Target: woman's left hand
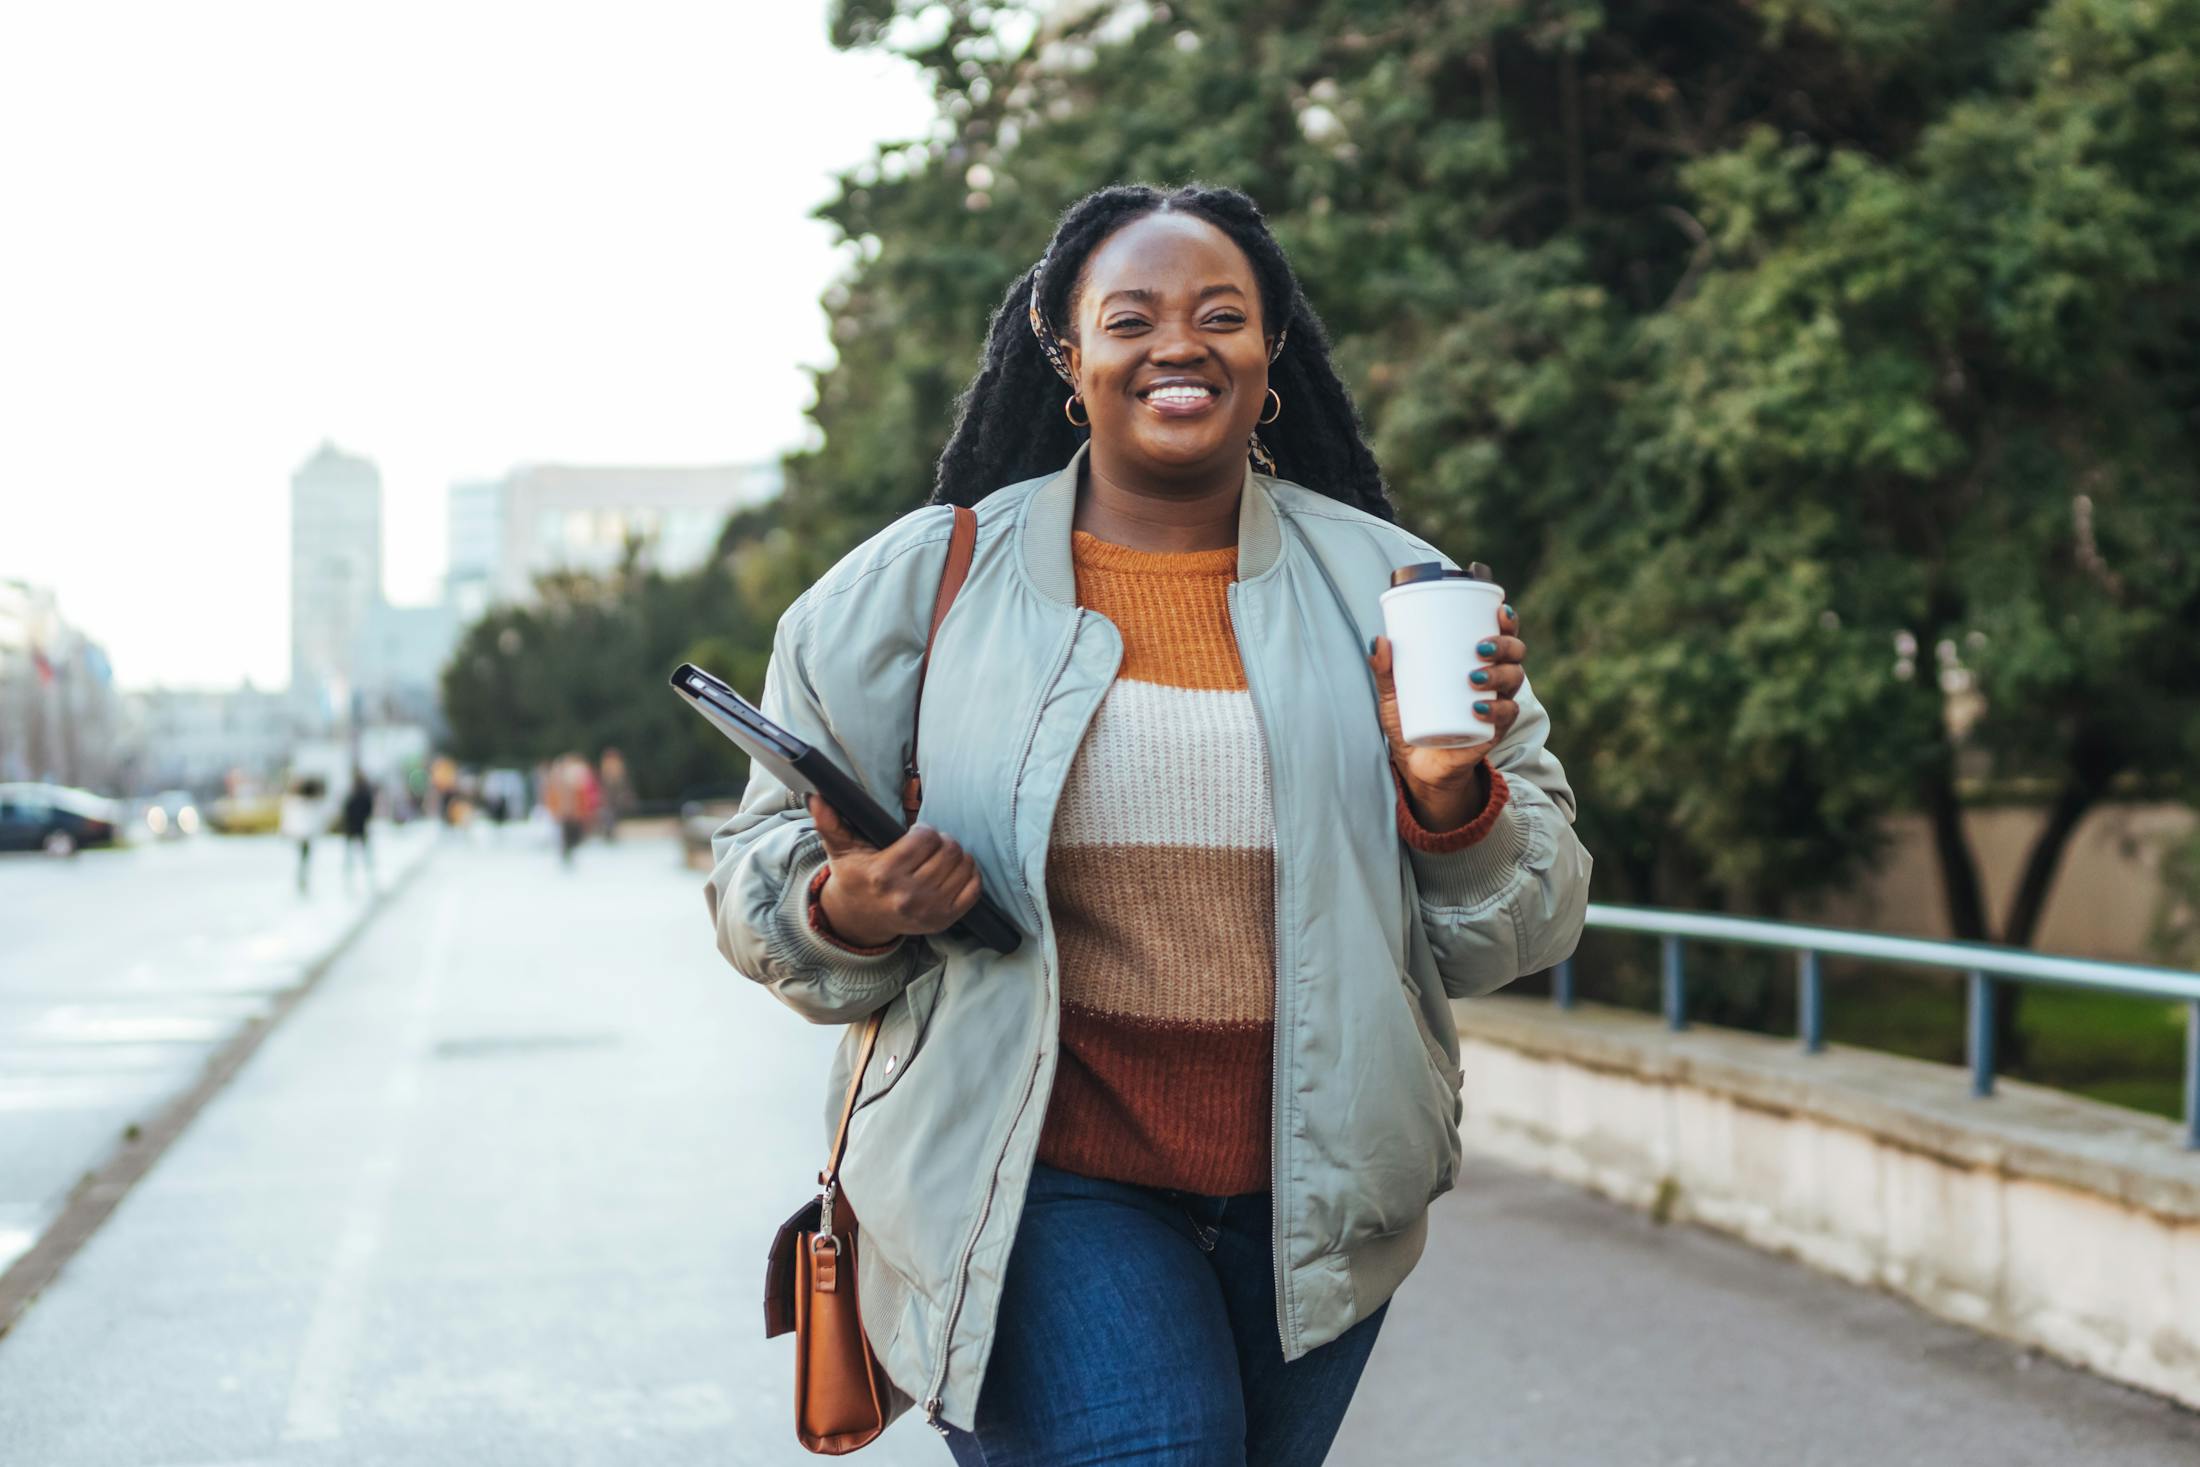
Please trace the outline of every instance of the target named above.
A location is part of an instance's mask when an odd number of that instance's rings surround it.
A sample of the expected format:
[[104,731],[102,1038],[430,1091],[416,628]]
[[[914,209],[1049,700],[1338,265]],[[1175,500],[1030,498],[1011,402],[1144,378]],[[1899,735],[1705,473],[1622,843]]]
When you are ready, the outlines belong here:
[[1407,744],[1403,739],[1392,670],[1392,647],[1387,636],[1377,636],[1369,662],[1377,683],[1379,720],[1390,746],[1391,758],[1423,823],[1436,830],[1454,828],[1472,818],[1480,809],[1487,789],[1477,771],[1496,742],[1502,740],[1518,718],[1517,694],[1524,683],[1525,644],[1520,640],[1518,616],[1508,604],[1499,611],[1499,636],[1478,645],[1477,651],[1490,665],[1478,671],[1487,680],[1475,683],[1476,711],[1493,724],[1497,735],[1489,742],[1462,748]]

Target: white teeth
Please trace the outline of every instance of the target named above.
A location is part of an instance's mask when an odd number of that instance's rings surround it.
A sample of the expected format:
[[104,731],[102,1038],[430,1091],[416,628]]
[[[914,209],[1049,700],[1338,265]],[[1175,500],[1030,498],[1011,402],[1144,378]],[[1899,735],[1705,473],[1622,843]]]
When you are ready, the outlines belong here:
[[1194,386],[1165,386],[1154,389],[1147,394],[1149,400],[1184,402],[1202,401],[1213,395],[1211,390],[1204,387]]

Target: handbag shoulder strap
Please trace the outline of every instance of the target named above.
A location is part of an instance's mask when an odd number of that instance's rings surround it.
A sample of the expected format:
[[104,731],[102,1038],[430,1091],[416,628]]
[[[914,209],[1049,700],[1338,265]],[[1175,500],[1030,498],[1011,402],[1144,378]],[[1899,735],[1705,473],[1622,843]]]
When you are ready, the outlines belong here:
[[[839,1119],[827,1166],[820,1175],[820,1182],[830,1191],[837,1189],[837,1175],[844,1152],[850,1122],[862,1079],[873,1053],[882,1022],[883,1012],[882,1008],[868,1016]],[[830,1231],[829,1220],[825,1231]]]
[[[977,526],[975,512],[967,506],[953,506],[953,525],[947,558],[935,600],[919,672],[916,700],[919,710],[933,639],[966,578],[973,558]],[[845,1148],[849,1125],[867,1067],[874,1051],[884,1010],[874,1011],[867,1020],[845,1096],[828,1163],[819,1179],[829,1193],[837,1189],[837,1175]],[[902,795],[905,817],[912,823],[921,800],[921,783],[917,770],[914,720]]]
[[954,519],[948,553],[936,597],[919,672],[908,759],[905,767],[901,798],[906,822],[914,823],[921,800],[921,778],[918,771],[917,746],[917,724],[933,639],[967,576],[974,551],[977,525],[975,512],[969,506],[953,505]]

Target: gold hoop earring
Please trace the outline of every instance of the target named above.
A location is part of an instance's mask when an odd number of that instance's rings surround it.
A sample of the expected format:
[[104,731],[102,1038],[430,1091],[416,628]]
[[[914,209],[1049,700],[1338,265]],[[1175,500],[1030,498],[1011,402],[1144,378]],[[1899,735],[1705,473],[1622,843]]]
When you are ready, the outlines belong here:
[[1282,406],[1280,395],[1272,388],[1268,388],[1266,394],[1268,398],[1273,400],[1274,406],[1273,411],[1257,420],[1260,425],[1273,424],[1280,416]]
[[1079,394],[1074,393],[1065,401],[1063,409],[1065,416],[1073,427],[1082,429],[1090,427],[1089,411],[1086,419],[1080,421],[1072,412],[1073,405],[1079,403],[1081,399]]

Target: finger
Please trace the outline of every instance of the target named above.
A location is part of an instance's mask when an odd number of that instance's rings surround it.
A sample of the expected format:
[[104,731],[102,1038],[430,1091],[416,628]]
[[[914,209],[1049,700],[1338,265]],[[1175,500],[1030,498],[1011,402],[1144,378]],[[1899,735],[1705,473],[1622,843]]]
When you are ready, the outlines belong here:
[[1469,680],[1478,695],[1496,698],[1514,698],[1525,683],[1525,671],[1517,664],[1496,664],[1470,673]]
[[1370,643],[1370,665],[1374,672],[1379,687],[1385,694],[1389,692],[1393,674],[1393,661],[1391,644],[1387,636],[1377,635]]
[[[1517,636],[1501,635],[1476,644],[1476,654],[1491,662],[1504,663],[1518,663],[1524,659],[1526,652],[1525,644]],[[1492,649],[1485,652],[1484,648]]]
[[836,811],[820,797],[813,793],[806,795],[806,805],[817,830],[826,847],[829,857],[860,848],[867,844],[849,830]]
[[881,877],[903,878],[916,869],[937,850],[942,837],[935,827],[920,822],[910,826],[883,854],[878,869]]
[[1518,636],[1520,628],[1520,623],[1516,610],[1509,603],[1501,607],[1499,621],[1500,630],[1508,634]]
[[973,870],[968,879],[955,896],[952,909],[954,914],[952,920],[959,920],[975,907],[982,891],[982,882],[973,864]]
[[926,889],[949,889],[960,884],[960,866],[969,857],[951,837],[942,836],[933,852],[922,862],[910,870],[906,879],[913,886]]
[[1490,722],[1496,730],[1496,737],[1492,743],[1502,741],[1519,716],[1519,704],[1509,699],[1486,699],[1475,702],[1475,711]]

